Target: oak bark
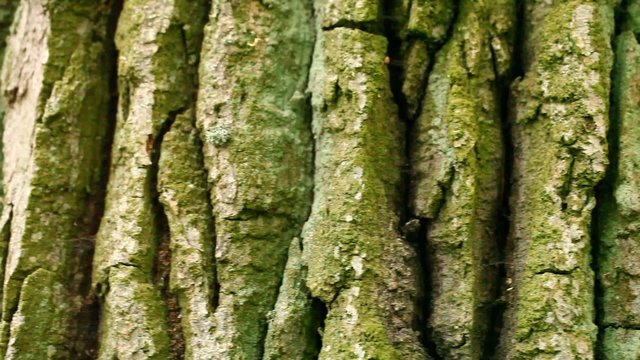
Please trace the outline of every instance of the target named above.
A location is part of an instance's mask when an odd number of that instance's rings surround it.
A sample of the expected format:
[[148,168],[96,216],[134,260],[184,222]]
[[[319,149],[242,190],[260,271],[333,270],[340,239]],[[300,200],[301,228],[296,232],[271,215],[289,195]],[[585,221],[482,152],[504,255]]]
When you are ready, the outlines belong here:
[[640,357],[639,176],[640,2],[633,0],[433,0],[0,0],[2,159],[0,226],[0,358],[13,359],[634,359]]

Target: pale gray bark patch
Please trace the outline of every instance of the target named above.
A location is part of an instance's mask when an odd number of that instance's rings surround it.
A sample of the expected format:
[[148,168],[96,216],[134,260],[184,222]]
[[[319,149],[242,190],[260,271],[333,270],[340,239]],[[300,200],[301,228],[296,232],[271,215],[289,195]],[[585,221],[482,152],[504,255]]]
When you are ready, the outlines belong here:
[[311,1],[213,1],[210,15],[210,21],[206,28],[199,74],[200,83],[197,106],[197,123],[204,145],[204,163],[208,173],[216,230],[216,270],[219,287],[218,304],[214,314],[215,324],[214,332],[215,350],[211,357],[223,359],[254,359],[262,357],[268,314],[275,304],[290,242],[298,235],[309,211],[312,185],[312,146],[305,90],[314,37]]
[[[97,188],[105,139],[108,93],[104,57],[104,37],[106,14],[97,2],[85,2],[70,9],[67,1],[51,1],[21,0],[7,45],[2,77],[2,89],[4,97],[3,172],[4,193],[3,226],[9,225],[9,238],[3,284],[2,321],[0,328],[0,350],[6,359],[62,358],[79,356],[75,345],[66,340],[75,336],[80,325],[75,319],[85,302],[81,287],[87,275],[79,271],[89,260],[86,248],[77,247],[75,240],[89,235],[86,225],[95,215],[91,203]],[[38,344],[29,344],[37,326],[48,327],[53,330],[43,333]],[[47,313],[33,310],[40,300],[51,306]]]
[[514,249],[508,275],[512,282],[501,343],[501,356],[510,359],[538,357],[575,358],[593,358],[597,329],[594,323],[594,287],[590,244],[591,214],[595,204],[594,187],[603,177],[608,164],[606,136],[609,124],[609,91],[612,56],[610,41],[613,34],[613,8],[609,2],[555,1],[546,2],[526,1],[523,61],[524,77],[513,84],[514,100],[512,133],[515,150],[511,202],[511,239]]
[[[154,1],[126,1],[117,25],[116,44],[119,52],[118,67],[118,84],[120,91],[117,119],[111,158],[112,162],[105,211],[97,238],[94,266],[93,285],[102,301],[101,331],[99,359],[162,359],[183,357],[182,344],[185,340],[172,288],[166,284],[164,273],[169,273],[172,259],[162,257],[165,247],[178,246],[182,235],[188,234],[175,233],[177,223],[169,224],[169,235],[163,225],[166,216],[158,201],[158,193],[166,194],[169,187],[156,188],[163,141],[174,121],[193,106],[194,77],[204,19],[204,2],[171,1],[160,4]],[[189,357],[194,346],[191,337],[189,343]],[[172,244],[170,234],[178,237],[176,244]]]

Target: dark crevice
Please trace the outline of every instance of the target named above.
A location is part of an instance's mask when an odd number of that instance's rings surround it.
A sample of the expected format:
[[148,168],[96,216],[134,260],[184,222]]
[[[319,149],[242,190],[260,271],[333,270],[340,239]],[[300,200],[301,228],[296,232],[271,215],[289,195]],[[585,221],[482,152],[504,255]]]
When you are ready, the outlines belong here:
[[180,317],[180,308],[176,295],[171,292],[169,281],[171,270],[171,241],[167,216],[159,199],[158,181],[159,163],[161,148],[164,137],[170,130],[177,116],[185,111],[185,109],[179,109],[169,113],[166,120],[162,123],[155,136],[151,138],[151,164],[149,168],[149,190],[150,196],[157,242],[156,255],[153,272],[153,278],[157,286],[161,291],[168,313],[169,336],[171,344],[170,349],[171,359],[179,360],[184,358],[185,344]]
[[[6,337],[3,339],[7,341],[1,344],[0,345],[2,349],[1,358],[4,359],[6,358],[8,347],[9,349],[9,343],[8,343],[11,338],[11,326],[14,316],[18,309],[23,289],[25,279],[33,272],[31,272],[22,279],[8,279],[7,284],[11,281],[21,281],[14,301],[11,306],[8,310],[9,315],[2,314],[3,318],[2,319],[3,323],[6,323]],[[4,288],[8,287],[6,284]],[[36,271],[36,269],[32,271]]]
[[315,336],[308,341],[313,341],[313,346],[317,350],[312,359],[317,360],[322,346],[323,335],[325,327],[325,321],[328,311],[327,306],[320,300],[316,298],[312,298],[311,309],[311,319],[312,327],[316,330],[314,334]]
[[508,295],[512,290],[513,269],[512,271],[514,245],[510,234],[511,230],[512,217],[510,205],[513,178],[514,152],[515,148],[513,143],[511,123],[512,114],[511,109],[515,107],[514,99],[511,92],[511,84],[518,78],[524,75],[522,58],[525,33],[524,12],[524,1],[517,0],[516,5],[516,12],[514,46],[511,61],[510,72],[500,79],[495,50],[490,46],[493,70],[497,79],[496,88],[497,98],[500,108],[500,115],[502,126],[502,138],[504,151],[503,174],[501,195],[501,203],[496,233],[497,237],[496,245],[497,251],[497,282],[495,298],[490,314],[489,330],[485,338],[483,353],[483,359],[496,359],[499,350],[501,335],[504,326]]
[[[0,231],[0,280],[4,282],[4,278],[6,266],[7,259],[9,251],[9,245],[11,237],[11,224],[13,217],[13,204],[6,204],[5,206],[9,208],[9,214],[5,223]],[[4,287],[0,285],[0,305],[3,301],[3,295]],[[0,319],[4,318],[1,313],[2,309],[0,306]]]
[[422,285],[421,292],[418,303],[418,307],[419,311],[417,319],[418,323],[416,328],[422,336],[421,341],[430,356],[434,360],[443,360],[437,350],[433,335],[433,331],[428,324],[428,320],[431,315],[431,298],[430,294],[432,290],[432,281],[435,269],[429,264],[433,264],[433,250],[430,246],[428,240],[428,235],[429,219],[422,218],[420,220],[420,226],[417,238],[416,248],[419,259],[420,267],[419,272],[420,276],[419,280]]
[[636,331],[640,331],[640,326],[636,326],[626,325],[622,326],[612,325],[606,325],[601,327],[604,328],[601,330],[610,329],[631,330]]
[[123,7],[124,0],[110,0],[104,10],[109,12],[107,17],[104,43],[105,49],[105,63],[108,73],[108,102],[107,121],[102,150],[102,160],[97,190],[88,203],[88,218],[84,221],[88,234],[79,239],[83,252],[79,271],[85,275],[80,286],[80,291],[84,298],[75,320],[76,327],[75,344],[72,350],[72,357],[78,359],[96,359],[98,355],[99,341],[100,303],[97,296],[91,289],[91,275],[95,246],[95,236],[98,231],[104,212],[107,189],[111,165],[111,151],[115,132],[118,103],[118,52],[115,42],[115,34],[119,17]]
[[[409,119],[410,125],[407,130],[409,136],[414,130],[416,122],[422,112],[422,108],[428,85],[429,78],[437,61],[437,57],[440,53],[442,49],[453,36],[454,29],[458,21],[460,5],[460,0],[451,0],[454,1],[453,8],[453,14],[449,23],[446,34],[443,41],[434,44],[427,42],[428,46],[428,50],[431,54],[431,60],[429,64],[423,80],[422,81],[422,90],[418,100],[418,105],[417,110],[413,118]],[[424,38],[415,34],[409,34],[406,41],[416,41],[412,39],[421,39]],[[398,1],[396,0],[386,0],[389,1]],[[408,152],[411,149],[407,149]]]
[[369,22],[360,22],[345,20],[343,19],[329,26],[322,27],[322,31],[329,31],[342,28],[345,29],[358,30],[377,35],[383,35],[377,21]]
[[594,280],[594,293],[595,323],[598,328],[598,332],[594,351],[596,358],[602,358],[603,341],[605,328],[613,326],[606,326],[603,322],[604,313],[602,300],[604,295],[604,289],[600,277],[600,238],[602,217],[607,215],[604,200],[609,199],[613,196],[613,185],[619,166],[620,128],[619,100],[620,92],[617,88],[616,73],[619,62],[616,46],[618,36],[625,30],[629,14],[627,12],[628,0],[623,0],[615,12],[615,34],[611,41],[611,46],[613,50],[614,60],[610,76],[611,82],[609,95],[610,99],[609,118],[610,124],[607,136],[609,165],[603,179],[595,187],[594,193],[596,204],[592,212],[590,233],[591,243],[591,267],[595,275]]
[[[404,147],[404,160],[401,172],[401,197],[399,205],[401,233],[408,242],[412,244],[416,252],[418,267],[418,281],[420,285],[417,303],[417,313],[414,319],[413,328],[419,332],[421,343],[430,357],[435,360],[440,360],[433,337],[433,332],[428,325],[431,309],[431,302],[432,278],[434,269],[431,265],[433,250],[429,248],[428,235],[429,220],[425,218],[416,219],[412,209],[412,179],[411,156],[414,144],[416,123],[422,111],[422,104],[427,91],[429,77],[435,65],[437,55],[445,44],[452,38],[453,32],[458,16],[458,1],[455,2],[454,13],[449,25],[445,39],[440,43],[427,45],[431,59],[421,83],[421,89],[417,109],[413,117],[410,113],[407,99],[402,89],[405,75],[404,62],[404,50],[409,47],[405,44],[414,41],[420,41],[421,37],[415,35],[405,38],[401,36],[398,24],[409,19],[399,19],[393,16],[396,0],[384,0],[383,4],[384,34],[388,41],[387,57],[394,60],[388,61],[390,81],[390,86],[400,119],[404,127],[403,141]],[[446,189],[442,189],[443,202],[446,195]]]
[[[204,180],[207,203],[206,202],[208,222],[211,224],[210,232],[211,243],[209,244],[211,248],[211,259],[209,259],[213,273],[217,275],[215,255],[216,245],[215,220],[212,201],[212,195],[210,186],[206,175],[204,175]],[[189,106],[195,109],[198,97],[199,79],[200,54],[204,37],[203,33],[196,48],[197,54],[197,58],[195,63],[192,67],[192,78],[193,90]],[[201,135],[197,126],[195,115],[191,119],[192,128],[195,133],[195,140],[198,153],[199,168],[207,170],[204,158],[204,146]],[[220,284],[216,275],[210,280],[210,291],[211,297],[209,300],[209,308],[212,314],[219,305],[219,300]],[[204,4],[202,23],[204,30],[210,20],[209,16],[212,4],[212,0],[206,0]],[[184,32],[181,26],[183,41],[185,48],[185,60],[187,64],[189,55]]]
[[563,270],[551,268],[547,269],[540,270],[535,272],[534,275],[542,275],[546,274],[559,275],[567,276],[572,274],[574,271],[574,269],[570,270]]

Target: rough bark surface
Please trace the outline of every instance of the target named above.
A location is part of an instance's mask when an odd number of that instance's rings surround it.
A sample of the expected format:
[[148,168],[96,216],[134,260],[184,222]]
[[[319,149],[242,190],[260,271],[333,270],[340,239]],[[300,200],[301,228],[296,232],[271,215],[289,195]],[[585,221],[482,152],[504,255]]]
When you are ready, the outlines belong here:
[[326,360],[377,359],[636,359],[640,356],[639,175],[640,1],[634,0],[76,0],[0,0],[1,111],[0,272],[0,359],[133,359]]
[[4,203],[1,227],[4,235],[2,310],[0,329],[0,352],[5,359],[38,359],[43,357],[61,359],[81,356],[72,339],[84,336],[77,318],[86,300],[83,285],[88,274],[86,266],[90,258],[92,223],[96,208],[92,204],[98,190],[108,121],[108,73],[105,58],[106,12],[99,1],[61,1],[22,1],[18,7],[12,35],[8,40],[2,80],[4,99],[3,169]]
[[427,266],[430,270],[431,298],[428,325],[439,356],[448,359],[483,359],[485,340],[491,325],[490,317],[497,287],[497,266],[498,256],[497,241],[503,177],[504,155],[501,112],[501,82],[509,69],[515,9],[515,1],[461,1],[451,37],[435,57],[420,115],[416,122],[411,158],[413,174],[411,188],[411,196],[414,215],[426,220]]
[[214,351],[209,356],[222,359],[258,359],[262,356],[268,316],[275,304],[290,243],[294,237],[299,236],[310,207],[312,182],[312,144],[305,91],[314,38],[311,3],[307,1],[212,1],[210,21],[206,28],[201,61],[197,113],[198,126],[204,143],[204,161],[211,189],[211,201],[215,218],[217,279],[219,290],[217,307],[214,314]]
[[613,6],[607,1],[554,1],[548,2],[526,1],[523,46],[523,77],[515,82],[512,87],[514,93],[512,127],[514,150],[514,163],[511,202],[512,220],[510,234],[513,250],[510,257],[508,304],[501,351],[506,359],[555,358],[593,358],[597,328],[594,322],[594,276],[591,266],[591,213],[595,205],[594,187],[603,178],[608,161],[606,136],[609,122],[609,88],[612,59],[610,43],[613,33]]
[[364,1],[348,2],[319,0],[315,4],[318,31],[310,82],[313,110],[313,128],[315,143],[315,188],[312,212],[303,232],[304,262],[308,265],[307,283],[312,295],[322,301],[328,309],[319,359],[351,358],[355,359],[378,358],[399,358],[424,359],[426,355],[418,340],[418,333],[412,329],[417,291],[416,253],[399,235],[400,168],[402,160],[401,125],[390,88],[389,74],[384,61],[388,44],[386,38],[371,31],[381,28],[378,1]]
[[638,301],[640,294],[640,262],[635,257],[640,250],[638,214],[640,216],[640,174],[637,169],[640,164],[640,154],[637,141],[640,135],[640,128],[637,123],[640,112],[639,102],[640,96],[640,48],[635,34],[639,29],[637,19],[640,14],[640,1],[629,1],[626,9],[621,9],[623,22],[622,31],[615,39],[615,49],[616,61],[612,78],[611,145],[611,164],[601,205],[598,210],[599,221],[598,278],[601,290],[600,294],[602,350],[600,354],[604,359],[632,359],[640,356],[640,307]]

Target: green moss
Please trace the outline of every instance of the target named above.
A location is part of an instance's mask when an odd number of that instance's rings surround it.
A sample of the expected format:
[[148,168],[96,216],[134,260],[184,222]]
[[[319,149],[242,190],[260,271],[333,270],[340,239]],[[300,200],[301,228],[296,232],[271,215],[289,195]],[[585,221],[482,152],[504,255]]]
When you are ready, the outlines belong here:
[[67,295],[63,285],[56,274],[44,269],[38,269],[26,277],[20,290],[20,299],[10,325],[4,325],[10,327],[11,340],[6,348],[2,349],[6,358],[21,360],[52,359],[67,359],[72,356],[69,351],[66,327],[59,324],[71,315],[66,300]]
[[504,356],[517,359],[554,355],[575,358],[593,357],[596,330],[594,318],[590,239],[591,227],[591,212],[595,206],[594,187],[603,177],[608,164],[606,135],[609,124],[609,90],[612,59],[610,40],[613,29],[613,12],[610,6],[596,2],[570,1],[546,4],[533,2],[526,5],[525,72],[523,80],[516,84],[516,115],[513,129],[514,157],[514,194],[518,195],[512,199],[512,231],[515,258],[511,268],[513,283],[502,343]]
[[[303,263],[308,266],[307,285],[312,295],[329,305],[319,359],[360,358],[399,358],[424,359],[426,355],[410,325],[413,314],[413,300],[416,295],[415,274],[409,269],[416,255],[401,239],[397,231],[399,224],[398,207],[402,146],[401,127],[389,85],[389,76],[385,62],[387,41],[384,37],[361,30],[339,26],[334,29],[320,31],[311,72],[314,137],[316,141],[316,162],[314,207],[303,232]],[[316,2],[316,9],[322,9],[324,2]],[[318,28],[324,23],[321,15]]]
[[637,100],[640,96],[636,84],[640,76],[637,69],[640,62],[640,48],[632,31],[625,31],[616,38],[616,61],[613,78],[612,127],[611,131],[612,145],[612,164],[607,180],[608,184],[599,214],[600,245],[599,252],[599,272],[598,277],[603,287],[603,295],[600,300],[603,311],[602,323],[607,326],[624,327],[634,327],[640,325],[640,308],[635,305],[637,296],[634,289],[640,284],[638,278],[639,272],[633,256],[640,244],[635,240],[638,232],[637,216],[640,209],[640,202],[637,195],[638,181],[637,169],[640,158],[640,150],[636,144],[640,129],[634,124],[640,110]]
[[601,358],[605,360],[632,360],[640,358],[640,331],[632,329],[626,329],[608,328],[604,330],[604,337],[602,343]]
[[258,358],[267,329],[267,313],[274,308],[290,242],[299,233],[310,208],[312,181],[312,147],[305,90],[314,37],[312,25],[312,3],[308,1],[269,1],[232,4],[225,2],[212,2],[211,20],[206,29],[199,75],[200,84],[197,108],[197,125],[203,141],[204,163],[207,169],[215,220],[217,273],[220,289],[214,334],[217,356],[235,358]]
[[382,15],[382,0],[325,0],[319,8],[319,13],[321,13],[322,25],[323,28],[329,28],[346,25],[351,26],[358,26],[375,31],[380,31],[380,22]]
[[413,177],[411,194],[414,216],[428,219],[427,234],[432,287],[430,316],[428,322],[438,354],[446,358],[482,358],[492,302],[496,291],[496,274],[491,264],[496,261],[497,251],[496,241],[503,174],[504,154],[502,135],[500,88],[501,77],[508,73],[509,57],[499,60],[506,63],[507,68],[501,70],[493,66],[497,60],[496,44],[509,44],[513,19],[497,23],[490,15],[499,12],[514,13],[515,2],[493,3],[463,0],[451,37],[437,55],[430,75],[425,98],[414,131],[414,144],[411,155]]

